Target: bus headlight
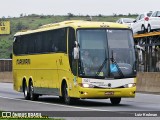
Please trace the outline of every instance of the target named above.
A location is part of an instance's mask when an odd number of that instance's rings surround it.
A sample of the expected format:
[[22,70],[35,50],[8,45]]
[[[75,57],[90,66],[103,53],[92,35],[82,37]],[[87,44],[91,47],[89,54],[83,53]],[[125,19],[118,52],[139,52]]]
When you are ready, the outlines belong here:
[[79,86],[86,88],[94,88],[94,85],[85,83],[80,83]]
[[125,88],[129,88],[134,87],[137,85],[135,83],[132,83],[124,85]]
[[89,84],[82,84],[82,87],[89,88]]

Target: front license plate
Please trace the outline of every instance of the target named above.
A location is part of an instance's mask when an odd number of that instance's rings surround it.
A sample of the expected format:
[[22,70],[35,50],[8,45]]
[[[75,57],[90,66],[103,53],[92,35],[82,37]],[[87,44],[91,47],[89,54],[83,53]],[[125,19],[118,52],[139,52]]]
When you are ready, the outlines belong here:
[[114,92],[112,91],[108,91],[110,92],[105,92],[105,95],[114,95]]

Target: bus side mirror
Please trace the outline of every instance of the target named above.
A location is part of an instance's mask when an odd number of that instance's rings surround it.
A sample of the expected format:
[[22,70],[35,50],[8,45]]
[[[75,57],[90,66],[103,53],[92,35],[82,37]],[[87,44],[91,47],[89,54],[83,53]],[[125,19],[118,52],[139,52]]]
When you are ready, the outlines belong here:
[[79,47],[74,47],[74,58],[75,60],[79,59]]
[[74,58],[75,60],[79,59],[79,46],[77,41],[75,41],[74,54]]

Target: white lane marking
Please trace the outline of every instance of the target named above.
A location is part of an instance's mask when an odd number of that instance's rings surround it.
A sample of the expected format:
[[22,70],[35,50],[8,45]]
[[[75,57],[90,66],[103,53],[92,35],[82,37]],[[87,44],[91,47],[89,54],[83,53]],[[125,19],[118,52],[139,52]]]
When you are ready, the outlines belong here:
[[27,102],[38,103],[42,104],[51,105],[65,107],[79,109],[83,109],[95,111],[111,111],[109,110],[98,109],[88,108],[80,107],[72,106],[64,105],[49,103],[47,103],[35,101],[24,100],[13,98],[6,97],[0,96],[0,98],[8,99],[13,100]]

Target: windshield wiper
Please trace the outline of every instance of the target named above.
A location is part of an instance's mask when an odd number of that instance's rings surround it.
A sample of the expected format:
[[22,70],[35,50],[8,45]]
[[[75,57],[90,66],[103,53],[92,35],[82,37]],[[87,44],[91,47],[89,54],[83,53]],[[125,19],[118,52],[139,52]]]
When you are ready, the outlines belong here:
[[109,58],[105,58],[105,59],[100,67],[96,73],[95,77],[96,75],[96,77],[99,76],[100,73],[108,59]]
[[117,68],[119,74],[123,79],[124,77],[124,75],[122,71],[116,61],[113,56],[113,50],[112,52],[112,59],[111,57],[112,64],[115,64]]

